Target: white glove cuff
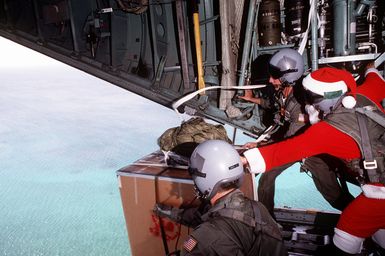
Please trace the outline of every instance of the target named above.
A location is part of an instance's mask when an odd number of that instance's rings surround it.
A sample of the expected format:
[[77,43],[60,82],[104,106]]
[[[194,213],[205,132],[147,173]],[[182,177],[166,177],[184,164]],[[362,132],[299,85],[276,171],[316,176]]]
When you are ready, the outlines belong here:
[[265,172],[266,168],[266,165],[263,157],[260,152],[258,148],[254,148],[244,152],[243,154],[246,158],[249,164],[251,174],[252,173],[261,173]]

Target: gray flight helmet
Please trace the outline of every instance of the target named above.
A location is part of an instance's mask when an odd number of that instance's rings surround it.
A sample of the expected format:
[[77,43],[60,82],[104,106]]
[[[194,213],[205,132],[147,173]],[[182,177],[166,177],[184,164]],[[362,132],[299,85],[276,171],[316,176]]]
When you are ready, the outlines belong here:
[[289,48],[285,48],[278,51],[273,55],[269,62],[269,74],[275,79],[279,79],[282,84],[294,85],[299,78],[303,75],[304,71],[304,61],[302,55],[298,51]]
[[240,187],[243,181],[244,173],[243,165],[239,154],[231,144],[221,140],[207,140],[196,147],[190,158],[189,165],[189,170],[200,197],[209,200],[215,195],[221,186],[233,183],[238,187]]

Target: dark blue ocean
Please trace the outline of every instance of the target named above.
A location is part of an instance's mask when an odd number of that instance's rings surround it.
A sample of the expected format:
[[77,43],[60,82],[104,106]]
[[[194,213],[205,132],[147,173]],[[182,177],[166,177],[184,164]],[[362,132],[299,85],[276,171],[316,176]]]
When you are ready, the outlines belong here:
[[[130,251],[116,175],[116,171],[158,148],[156,140],[166,129],[179,125],[181,121],[174,112],[120,88],[62,64],[54,63],[50,66],[42,65],[4,65],[8,60],[3,58],[0,67],[0,243],[0,254],[9,256],[36,255],[52,256],[57,255],[79,256],[92,255],[130,255]],[[305,174],[298,172],[298,165],[278,177],[276,205],[332,210],[317,192],[310,178]],[[47,58],[32,52],[32,63],[46,61]],[[240,138],[236,143],[240,144],[250,139]]]

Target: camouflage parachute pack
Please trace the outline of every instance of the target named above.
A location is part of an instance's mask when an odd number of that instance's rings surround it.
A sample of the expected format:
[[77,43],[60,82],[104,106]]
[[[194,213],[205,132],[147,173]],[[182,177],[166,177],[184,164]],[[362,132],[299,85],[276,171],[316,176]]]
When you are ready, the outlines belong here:
[[172,151],[179,154],[189,157],[197,145],[205,141],[214,139],[221,140],[231,143],[231,141],[228,137],[225,128],[221,125],[216,125],[205,122],[203,118],[199,117],[195,117],[183,122],[180,126],[168,129],[158,138],[158,144],[163,151]]

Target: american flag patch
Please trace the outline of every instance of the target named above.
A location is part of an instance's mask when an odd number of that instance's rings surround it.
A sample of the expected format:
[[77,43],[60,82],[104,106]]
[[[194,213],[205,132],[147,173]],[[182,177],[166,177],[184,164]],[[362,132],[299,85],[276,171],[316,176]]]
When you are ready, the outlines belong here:
[[194,249],[197,244],[197,241],[193,238],[191,236],[184,242],[183,246],[186,251],[190,252]]

